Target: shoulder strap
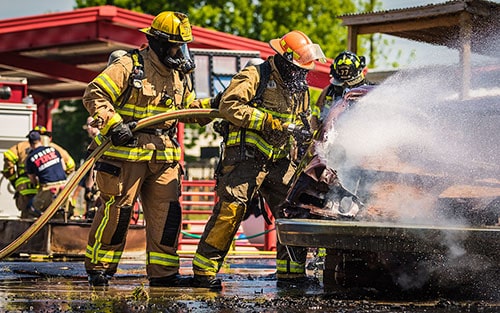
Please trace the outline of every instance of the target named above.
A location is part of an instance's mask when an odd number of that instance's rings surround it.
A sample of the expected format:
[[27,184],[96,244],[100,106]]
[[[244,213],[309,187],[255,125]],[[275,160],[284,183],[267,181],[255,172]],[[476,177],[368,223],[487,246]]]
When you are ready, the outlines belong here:
[[125,90],[120,97],[121,98],[120,102],[118,106],[120,108],[124,106],[129,99],[131,95],[132,88],[141,89],[142,87],[142,81],[145,77],[144,66],[144,62],[143,58],[138,49],[134,49],[129,52],[133,61],[133,67],[128,80],[128,84]]
[[253,97],[259,99],[261,98],[264,91],[267,86],[270,77],[271,71],[271,66],[269,62],[263,62],[258,68],[258,69],[260,76],[259,85],[255,96]]
[[271,73],[271,67],[270,63],[267,61],[256,67],[260,77],[259,80],[259,84],[255,95],[250,102],[250,104],[260,104],[262,101],[261,97],[262,97],[264,91],[267,86]]

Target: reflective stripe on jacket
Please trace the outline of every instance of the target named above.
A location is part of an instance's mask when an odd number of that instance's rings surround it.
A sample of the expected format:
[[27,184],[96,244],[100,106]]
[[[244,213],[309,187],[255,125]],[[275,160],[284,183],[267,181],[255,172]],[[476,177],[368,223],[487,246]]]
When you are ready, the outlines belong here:
[[280,120],[282,124],[289,123],[302,124],[301,120],[297,118],[298,114],[309,110],[309,101],[307,92],[291,95],[285,88],[282,80],[274,64],[274,60],[271,56],[268,61],[271,65],[271,74],[267,85],[257,105],[250,102],[254,97],[258,88],[260,79],[259,69],[254,66],[247,67],[234,76],[222,97],[219,110],[222,116],[230,122],[227,146],[236,146],[241,144],[242,133],[244,128],[244,144],[258,149],[269,159],[278,159],[288,156],[290,152],[292,139],[291,135],[285,131],[268,133],[264,130],[264,121],[267,113]]
[[[122,105],[121,95],[126,91],[130,74],[133,68],[133,61],[129,54],[122,57],[109,66],[88,85],[83,98],[83,103],[89,113],[93,116],[102,135],[107,135],[110,129],[122,121],[126,123],[163,113],[186,108],[194,108],[209,107],[209,101],[194,100],[196,96],[189,76],[182,76],[179,72],[165,67],[151,49],[147,48],[140,51],[144,64],[144,77],[141,88],[133,88],[127,101]],[[173,139],[166,135],[157,135],[139,132],[135,134],[136,144],[132,146],[112,146],[104,153],[105,157],[130,161],[150,161],[154,155],[157,160],[163,162],[176,162],[180,160],[181,150]],[[177,124],[177,120],[169,120],[155,127],[160,129],[169,130],[175,128]],[[97,145],[102,141],[102,137],[96,139]]]
[[[25,171],[25,165],[26,159],[31,149],[30,145],[28,141],[21,141],[4,152],[4,163],[3,174],[12,184],[21,195],[26,195],[35,194],[38,192],[37,187],[31,183]],[[60,154],[66,166],[66,173],[69,174],[75,170],[75,161],[64,148],[54,143],[50,142],[49,145],[55,148]]]

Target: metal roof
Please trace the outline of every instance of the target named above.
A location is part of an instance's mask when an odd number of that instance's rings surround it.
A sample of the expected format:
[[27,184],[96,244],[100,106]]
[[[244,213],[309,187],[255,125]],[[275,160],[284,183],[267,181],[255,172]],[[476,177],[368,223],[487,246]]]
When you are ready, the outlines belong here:
[[[491,41],[497,40],[500,27],[500,4],[483,0],[456,0],[443,3],[394,10],[346,15],[338,17],[343,20],[343,25],[348,27],[348,49],[357,53],[357,35],[378,33],[390,35],[435,45],[440,45],[459,50],[462,71],[461,98],[467,98],[470,90],[471,78],[471,53],[475,53],[499,58],[498,44],[494,49]],[[431,65],[432,60],[428,60]]]
[[[471,36],[471,49],[475,53],[493,56],[498,56],[498,52],[491,49],[485,49],[485,45],[490,41],[491,36],[500,30],[500,4],[482,0],[455,0],[437,4],[375,12],[343,15],[339,17],[348,28],[353,35],[380,33],[431,44],[444,46],[455,49],[461,49],[466,37]],[[352,45],[356,44],[355,40]]]
[[[105,66],[109,55],[113,51],[119,49],[129,50],[137,47],[146,42],[144,35],[137,29],[149,26],[154,16],[131,11],[111,6],[99,6],[59,13],[55,13],[0,20],[0,76],[19,77],[27,77],[29,86],[29,92],[42,99],[72,99],[81,97],[86,86]],[[189,48],[260,51],[261,57],[265,58],[276,53],[269,46],[267,42],[263,42],[203,28],[198,26],[193,26],[194,41],[189,44]],[[309,75],[309,85],[321,88],[328,84],[329,64],[318,64],[314,72]]]

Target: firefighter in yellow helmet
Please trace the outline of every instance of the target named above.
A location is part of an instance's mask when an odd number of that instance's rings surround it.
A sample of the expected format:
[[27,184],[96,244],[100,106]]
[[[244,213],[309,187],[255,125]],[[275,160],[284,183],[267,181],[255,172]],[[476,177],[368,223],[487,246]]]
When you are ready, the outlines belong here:
[[[83,98],[83,104],[94,120],[92,126],[97,127],[101,133],[94,138],[97,144],[102,142],[103,136],[111,138],[112,144],[95,166],[97,183],[103,206],[98,208],[92,223],[85,255],[85,266],[91,286],[108,285],[108,280],[115,274],[125,246],[127,231],[137,197],[141,198],[146,226],[146,271],[151,286],[177,286],[183,283],[179,274],[179,257],[176,250],[182,217],[179,200],[182,169],[180,164],[181,150],[176,140],[177,121],[173,120],[132,133],[132,129],[138,120],[161,113],[188,108],[210,108],[210,99],[196,100],[190,75],[195,66],[186,45],[193,40],[190,23],[187,14],[168,11],[159,14],[154,18],[150,27],[140,29],[146,36],[148,44],[131,51],[110,63],[86,88]],[[193,120],[183,122],[198,122]]]
[[[225,150],[221,160],[220,170],[217,174],[217,190],[218,201],[204,231],[193,260],[193,286],[217,290],[222,288],[221,280],[216,277],[249,204],[255,193],[259,191],[267,202],[275,218],[282,218],[284,214],[279,205],[286,197],[290,181],[296,167],[291,156],[292,136],[286,125],[301,125],[302,121],[298,116],[309,111],[308,85],[306,79],[307,72],[315,67],[315,61],[325,62],[325,57],[319,45],[315,44],[302,32],[294,30],[277,39],[270,40],[270,46],[277,52],[262,64],[248,66],[235,75],[221,97],[219,110],[221,114],[229,123],[228,135],[224,142]],[[306,249],[301,249],[291,258],[285,247],[277,243],[277,274],[278,284],[283,285],[307,282],[305,273]],[[266,79],[267,83],[259,99],[255,98],[261,79]]]
[[[14,145],[4,152],[4,163],[2,173],[5,178],[7,178],[15,190],[14,197],[17,209],[21,212],[21,218],[34,218],[40,215],[30,209],[29,202],[38,192],[38,187],[32,184],[29,179],[25,170],[26,159],[31,149],[29,141],[25,140]],[[51,141],[52,133],[44,126],[36,125],[33,130],[40,133],[43,145],[54,147],[61,155],[64,161],[66,168],[66,174],[71,174],[75,169],[75,163],[73,159],[65,149]]]

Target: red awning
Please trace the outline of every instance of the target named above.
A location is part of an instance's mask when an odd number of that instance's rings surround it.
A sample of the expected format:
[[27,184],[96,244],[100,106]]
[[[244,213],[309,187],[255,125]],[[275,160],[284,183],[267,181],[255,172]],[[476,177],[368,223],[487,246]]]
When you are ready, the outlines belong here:
[[[81,97],[86,86],[104,67],[110,53],[118,49],[128,50],[139,46],[145,42],[145,36],[136,29],[149,26],[154,16],[135,12],[111,6],[99,6],[58,13],[54,13],[2,20],[0,22],[0,76],[27,77],[29,86],[29,92],[39,98],[47,99],[72,99]],[[275,53],[267,43],[207,29],[193,25],[194,42],[190,43],[190,48],[260,51],[261,57],[265,58]],[[322,88],[328,84],[329,64],[318,64],[317,69],[309,74],[309,82],[311,86]]]

